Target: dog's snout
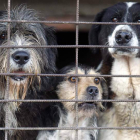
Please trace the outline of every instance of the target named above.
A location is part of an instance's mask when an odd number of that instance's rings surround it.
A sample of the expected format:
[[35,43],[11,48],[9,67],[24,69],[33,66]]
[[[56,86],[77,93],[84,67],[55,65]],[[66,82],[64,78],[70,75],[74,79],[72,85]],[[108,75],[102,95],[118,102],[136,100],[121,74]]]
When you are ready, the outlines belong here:
[[22,65],[28,62],[30,57],[30,56],[27,52],[23,51],[19,51],[15,52],[12,56],[13,60],[18,64]]
[[121,45],[129,43],[132,37],[132,33],[129,31],[118,31],[115,36],[115,39],[118,44]]
[[92,96],[97,96],[99,92],[97,87],[93,86],[89,86],[87,89],[87,93],[91,95]]

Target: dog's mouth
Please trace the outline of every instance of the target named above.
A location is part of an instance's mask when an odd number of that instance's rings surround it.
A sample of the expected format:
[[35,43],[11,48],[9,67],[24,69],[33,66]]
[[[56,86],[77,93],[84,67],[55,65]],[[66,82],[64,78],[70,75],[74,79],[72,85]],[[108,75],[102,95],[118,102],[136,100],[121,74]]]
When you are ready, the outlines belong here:
[[[17,73],[18,75],[10,76],[13,80],[17,81],[21,81],[25,80],[26,76],[21,75],[24,74],[26,72],[22,70],[18,70],[16,71],[11,72],[13,73]],[[19,74],[20,74],[20,75],[19,75]]]
[[118,52],[122,52],[122,54],[125,53],[132,53],[136,50],[132,48],[119,48],[115,49],[115,51],[116,55]]
[[93,102],[82,102],[84,103],[79,103],[78,106],[79,109],[85,109],[83,110],[88,109],[96,109],[97,107],[97,103]]
[[137,53],[137,49],[131,48],[115,48],[112,54],[112,52],[110,53],[114,56],[122,56],[135,57]]

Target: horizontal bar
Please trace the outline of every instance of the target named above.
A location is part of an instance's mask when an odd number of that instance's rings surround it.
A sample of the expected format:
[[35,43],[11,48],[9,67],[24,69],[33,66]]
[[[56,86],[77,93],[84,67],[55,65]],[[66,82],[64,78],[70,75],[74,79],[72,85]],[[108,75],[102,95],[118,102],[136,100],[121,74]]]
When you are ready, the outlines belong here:
[[14,75],[19,76],[17,75],[22,76],[20,75],[25,76],[46,76],[50,77],[48,76],[53,77],[72,77],[70,76],[77,77],[132,77],[139,78],[140,76],[140,75],[105,75],[91,74],[87,75],[81,74],[39,74],[25,73],[20,74],[22,73],[0,73],[1,76],[16,76]]
[[140,127],[23,127],[9,128],[0,127],[0,130],[28,130],[26,131],[33,130],[96,130],[94,129],[101,130],[105,129],[120,130],[137,130],[138,129],[139,131]]
[[[13,46],[15,45],[5,46],[1,45],[0,48],[112,48],[112,46],[102,45],[45,45],[37,46],[35,45],[31,46],[33,45],[29,46],[23,46],[25,45],[21,46]],[[140,46],[113,46],[113,48],[134,48],[132,49],[136,48],[134,49],[140,49]]]
[[0,22],[4,22],[13,23],[13,22],[20,23],[37,23],[52,24],[73,24],[77,25],[82,24],[90,24],[88,25],[93,24],[108,25],[115,25],[113,24],[117,25],[121,25],[119,24],[124,25],[140,25],[140,23],[135,22],[137,23],[131,22],[92,22],[78,21],[80,22],[76,21],[45,21],[37,20],[39,21],[29,20],[0,20]]
[[40,99],[42,100],[36,99],[32,99],[28,100],[30,99],[24,100],[15,100],[17,99],[13,100],[7,100],[3,99],[3,101],[1,98],[0,103],[5,102],[34,102],[32,103],[36,102],[40,103],[51,102],[140,102],[140,100],[77,100],[73,99],[75,100],[71,100],[65,99],[67,100],[64,99],[60,99],[62,100],[58,99]]

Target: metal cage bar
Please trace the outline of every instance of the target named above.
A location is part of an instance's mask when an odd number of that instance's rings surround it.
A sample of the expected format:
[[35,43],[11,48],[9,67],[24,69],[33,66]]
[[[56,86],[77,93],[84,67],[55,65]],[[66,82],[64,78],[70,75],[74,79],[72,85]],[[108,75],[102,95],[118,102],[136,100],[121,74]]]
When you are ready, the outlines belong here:
[[129,23],[123,22],[91,22],[77,21],[40,21],[42,20],[38,21],[34,21],[30,20],[31,21],[27,20],[0,20],[0,22],[8,22],[13,23],[11,22],[24,23],[39,23],[54,24],[77,24],[75,25],[80,24],[87,24],[92,25],[96,24],[99,25],[97,24],[102,25],[140,25],[140,23],[136,23],[130,22]]
[[[9,108],[7,104],[9,104],[7,101],[6,105],[6,109],[4,110],[6,110],[5,115],[5,128],[9,128],[9,116],[10,118],[9,113]],[[8,101],[9,97],[9,76],[7,76],[7,82],[6,86],[7,90],[6,88],[5,100],[6,98]],[[10,44],[10,22],[7,24],[7,40],[9,46]],[[8,48],[8,53],[7,60],[8,58],[7,65],[7,73],[10,73],[10,51]],[[11,0],[8,0],[8,20],[10,21],[10,14],[11,4]],[[6,130],[5,133],[5,140],[8,140],[8,130]]]
[[[76,9],[76,22],[79,22],[79,0],[77,0]],[[77,23],[76,28],[76,45],[80,44],[79,43],[79,26]],[[78,77],[76,77],[76,83],[75,87],[76,93],[75,91],[76,95],[75,93],[75,99],[78,100]],[[75,73],[78,74],[78,48],[75,49],[76,53],[76,69]],[[75,113],[76,117],[76,128],[78,128],[78,102],[74,102],[76,103],[76,115]],[[75,130],[76,132],[75,140],[78,140],[78,130]]]

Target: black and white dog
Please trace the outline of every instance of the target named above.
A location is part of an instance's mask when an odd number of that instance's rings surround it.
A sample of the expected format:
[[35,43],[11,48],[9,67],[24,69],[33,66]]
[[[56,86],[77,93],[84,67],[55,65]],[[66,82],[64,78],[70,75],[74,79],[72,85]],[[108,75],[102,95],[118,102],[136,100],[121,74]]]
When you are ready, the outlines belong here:
[[[78,80],[78,99],[81,100],[93,100],[93,102],[79,102],[78,105],[78,127],[97,127],[97,116],[99,112],[100,109],[104,107],[101,102],[94,102],[94,100],[102,99],[108,97],[108,89],[106,83],[106,82],[103,77],[98,78],[98,76],[96,77],[79,77]],[[75,104],[76,106],[75,102],[62,102],[62,106],[58,104],[59,116],[60,118],[58,124],[59,127],[75,127],[76,123]],[[76,77],[59,77],[57,83],[58,81],[56,92],[60,100],[61,99],[67,99],[71,100],[75,99],[75,93],[76,95],[75,89]],[[53,132],[45,131],[41,131],[36,140],[75,140],[76,132],[75,130],[57,130]],[[96,130],[78,130],[78,140],[97,140],[98,131]],[[97,75],[100,73],[96,73],[94,69],[90,68],[89,69],[85,67],[79,65],[78,70],[78,74],[87,74],[85,75],[93,74]],[[60,70],[59,74],[75,74],[75,66],[67,66]]]
[[[97,49],[91,50],[95,53],[98,52],[102,52],[103,59],[100,64],[101,66],[101,70],[102,74],[121,75],[140,75],[140,50],[132,47],[140,45],[140,25],[93,25],[90,34],[89,38],[90,44],[95,45],[106,45],[111,46],[111,48]],[[100,126],[107,127],[140,127],[140,103],[136,102],[113,102],[113,107],[109,109],[106,113],[104,113],[100,120]],[[119,3],[102,11],[95,17],[95,21],[100,22],[125,22],[125,23],[129,22],[140,23],[140,3],[127,2],[125,3]],[[112,92],[110,99],[133,99],[140,100],[140,77],[113,77],[108,80],[108,84],[110,85],[110,92]],[[140,130],[128,130],[102,130],[99,136],[100,136],[99,140],[105,140],[103,139],[112,140],[140,140]],[[114,46],[131,46],[127,48],[114,48]]]
[[[46,45],[51,45],[56,44],[56,40],[53,34],[52,29],[47,27],[46,26],[46,30],[43,24],[37,23],[20,23],[12,22],[10,25],[11,29],[10,44],[19,47],[17,48],[10,48],[10,73],[16,73],[20,75],[10,76],[9,81],[9,100],[16,99],[43,99],[54,98],[49,96],[47,92],[51,87],[51,78],[47,77],[35,76],[23,76],[22,74],[26,73],[33,74],[50,74],[56,72],[55,62],[57,53],[57,49],[45,48],[23,48],[23,46],[28,46],[33,45],[37,46]],[[9,113],[8,122],[8,126],[6,126],[10,128],[23,127],[39,127],[41,124],[41,110],[44,109],[47,104],[35,103],[22,103],[12,102],[7,104],[3,103],[0,103],[0,127],[4,127],[5,113],[6,107],[8,107],[8,115]],[[22,6],[17,7],[11,11],[11,20],[23,20],[38,21],[38,17],[36,11],[29,9],[24,5],[20,5]],[[9,130],[9,140],[34,140],[37,134],[37,131],[19,131]],[[3,73],[7,72],[8,53],[8,49],[0,48],[0,72]],[[7,23],[1,22],[0,25],[0,45],[7,46]],[[7,76],[0,76],[0,99],[3,100],[5,96],[7,87],[6,89]],[[7,12],[2,12],[0,16],[1,20],[7,19]],[[0,139],[3,140],[4,138],[4,131],[0,131]]]

